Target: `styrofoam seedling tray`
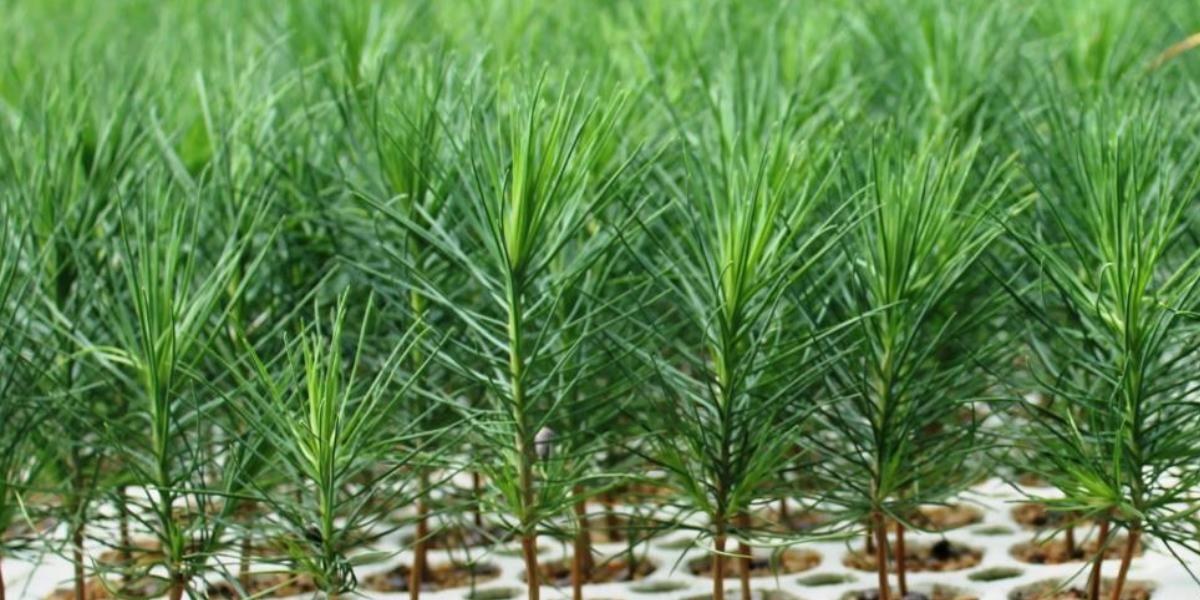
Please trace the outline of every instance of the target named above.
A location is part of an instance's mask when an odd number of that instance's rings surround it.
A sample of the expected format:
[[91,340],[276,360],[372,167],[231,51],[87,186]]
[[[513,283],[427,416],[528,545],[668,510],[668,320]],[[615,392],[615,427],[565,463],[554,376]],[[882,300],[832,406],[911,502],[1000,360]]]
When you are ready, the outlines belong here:
[[[1087,564],[1035,565],[1021,562],[1009,555],[1011,546],[1034,539],[1035,533],[1022,528],[1012,517],[1012,507],[1027,500],[1025,495],[999,480],[992,480],[974,488],[959,501],[979,508],[984,521],[942,534],[909,531],[905,539],[913,543],[935,543],[943,538],[984,551],[981,562],[972,568],[949,573],[908,573],[909,588],[914,591],[927,590],[934,585],[960,589],[981,600],[1006,600],[1014,589],[1047,580],[1074,579],[1081,587],[1089,572]],[[691,600],[711,595],[711,579],[690,574],[686,563],[709,553],[704,541],[681,548],[696,537],[694,532],[678,531],[662,535],[635,550],[641,559],[655,562],[657,570],[640,581],[586,585],[585,596],[588,600]],[[806,600],[840,600],[849,592],[876,587],[876,574],[844,567],[843,560],[851,548],[862,545],[861,535],[851,541],[803,543],[795,548],[816,551],[823,557],[819,566],[801,573],[752,578],[754,592]],[[514,544],[493,549],[473,548],[469,556],[461,550],[429,550],[428,561],[431,566],[446,562],[471,560],[496,566],[500,575],[474,587],[421,592],[426,600],[502,600],[525,595],[524,566]],[[1150,582],[1155,587],[1155,600],[1180,600],[1200,597],[1200,588],[1175,559],[1148,539],[1144,555],[1133,560],[1129,580]],[[59,556],[46,555],[35,561],[4,560],[3,567],[11,598],[38,600],[70,582],[71,564]],[[412,562],[412,550],[400,547],[400,540],[414,531],[411,525],[383,539],[376,550],[392,551],[389,559],[355,569],[360,580]],[[549,561],[569,557],[570,544],[542,537],[540,560]],[[629,552],[626,543],[596,544],[597,561]],[[571,588],[542,584],[542,597],[548,600],[571,597]],[[361,590],[362,597],[395,600],[407,598],[407,592],[381,593]],[[980,574],[1002,571],[1012,576],[991,581],[979,581]],[[1115,577],[1119,561],[1112,559],[1105,561],[1105,578]],[[1079,527],[1076,532],[1081,543],[1094,533],[1091,527]],[[727,587],[736,599],[737,578],[727,578]],[[1038,488],[1035,496],[1051,497],[1052,491]],[[225,558],[226,568],[234,572],[237,567]],[[116,535],[111,531],[92,530],[98,535]],[[92,543],[88,550],[100,553],[99,545]],[[626,512],[628,508],[618,504],[617,510]]]

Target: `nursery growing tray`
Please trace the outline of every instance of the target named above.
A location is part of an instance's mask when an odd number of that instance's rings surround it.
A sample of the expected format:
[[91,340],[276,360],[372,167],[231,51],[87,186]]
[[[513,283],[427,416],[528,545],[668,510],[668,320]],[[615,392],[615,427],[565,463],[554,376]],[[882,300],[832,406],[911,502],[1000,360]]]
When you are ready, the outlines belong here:
[[[1011,600],[1015,591],[1047,581],[1072,580],[1071,586],[1084,587],[1090,563],[1077,562],[1055,565],[1023,563],[1011,555],[1012,547],[1051,535],[1049,531],[1033,532],[1013,519],[1013,509],[1029,498],[1000,480],[991,480],[972,489],[959,502],[979,508],[983,521],[941,533],[908,532],[908,544],[933,544],[943,540],[983,551],[978,565],[952,572],[909,572],[909,591],[927,592],[934,586],[960,592],[958,597],[985,600]],[[691,544],[694,532],[676,531],[662,534],[636,550],[639,557],[656,565],[655,570],[637,581],[589,584],[583,589],[586,600],[704,600],[711,596],[711,578],[693,574],[687,564],[708,555],[703,543]],[[845,541],[803,543],[791,549],[819,553],[820,563],[802,572],[769,574],[752,578],[754,594],[766,600],[841,600],[853,592],[876,588],[876,574],[844,566],[846,555],[863,544],[861,536]],[[524,597],[524,563],[510,546],[491,550],[475,549],[470,556],[486,574],[477,585],[422,592],[424,600],[501,600]],[[1186,570],[1168,553],[1149,542],[1143,555],[1134,559],[1129,574],[1130,582],[1151,584],[1155,600],[1177,600],[1200,597],[1200,588],[1189,576]],[[59,556],[47,556],[35,562],[7,559],[2,564],[10,598],[39,600],[70,583],[72,566]],[[405,549],[382,561],[357,568],[359,582],[412,563],[412,552]],[[541,561],[561,560],[569,556],[570,546],[546,539],[541,542]],[[430,550],[428,559],[431,567],[465,559],[462,550]],[[595,544],[597,562],[629,552],[624,543]],[[542,585],[543,599],[571,598],[570,586]],[[376,592],[360,589],[361,597],[385,600],[408,598],[407,592]],[[379,550],[399,548],[401,539],[411,538],[411,529],[402,530],[388,537]],[[1105,560],[1104,577],[1115,577],[1119,560]],[[737,599],[738,578],[726,577],[730,600]],[[1089,524],[1075,529],[1081,544],[1094,532]],[[1042,497],[1053,495],[1050,490],[1039,488],[1031,492]]]

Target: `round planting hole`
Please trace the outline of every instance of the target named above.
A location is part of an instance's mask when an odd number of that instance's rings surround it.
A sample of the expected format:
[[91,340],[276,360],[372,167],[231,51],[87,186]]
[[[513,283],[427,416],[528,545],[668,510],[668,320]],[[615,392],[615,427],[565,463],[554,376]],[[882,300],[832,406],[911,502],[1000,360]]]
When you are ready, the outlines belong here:
[[1076,527],[1088,524],[1088,520],[1083,520],[1064,512],[1052,510],[1044,504],[1038,503],[1024,503],[1012,508],[1012,518],[1023,527],[1030,530],[1058,529],[1074,518]]
[[694,538],[681,538],[657,544],[660,549],[672,551],[680,551],[689,549],[698,544]]
[[1013,535],[1015,530],[1009,527],[1001,525],[995,525],[991,526],[988,526],[976,528],[971,532],[977,535],[991,537]]
[[989,582],[1019,577],[1024,573],[1021,569],[1009,567],[994,567],[981,570],[968,575],[968,579],[974,581]]
[[[819,565],[822,559],[820,553],[810,550],[790,549],[781,553],[759,554],[752,557],[749,565],[751,577],[762,577],[780,574],[792,574],[807,571]],[[691,573],[698,576],[711,577],[713,573],[713,559],[711,555],[706,555],[688,562],[688,568]],[[724,562],[724,571],[727,578],[741,575],[741,560],[734,558],[727,558]]]
[[[267,593],[274,597],[285,597],[307,595],[311,595],[318,591],[310,578],[278,573],[259,573],[250,575],[248,584],[244,590],[229,582],[214,583],[208,587],[208,597],[214,599],[235,599]],[[97,598],[106,596],[89,596]]]
[[496,588],[476,590],[465,595],[465,600],[509,600],[525,594],[525,590],[521,588],[509,587],[504,588]]
[[[494,550],[494,554],[505,557],[519,557],[523,556],[523,549],[519,546],[502,546]],[[537,551],[539,555],[550,552],[552,548],[548,545],[538,544]]]
[[[437,590],[466,587],[490,581],[499,577],[500,569],[494,565],[486,563],[463,563],[452,562],[431,565],[422,580],[421,589]],[[383,592],[400,592],[409,590],[411,568],[407,565],[399,565],[391,570],[365,578],[362,585],[369,590]]]
[[771,509],[761,517],[755,518],[754,523],[756,527],[773,531],[790,533],[810,531],[833,520],[830,514],[815,510],[789,510],[785,515],[776,509]]
[[[798,598],[781,590],[775,589],[751,589],[751,600],[799,600]],[[726,600],[741,600],[740,589],[734,588],[726,591]],[[706,594],[687,598],[684,600],[712,600],[712,594]]]
[[[905,546],[906,572],[943,572],[964,570],[979,565],[983,556],[983,550],[944,539],[931,544],[927,543],[913,542]],[[868,554],[858,549],[847,554],[843,561],[845,566],[864,571],[877,571],[875,553]],[[893,572],[897,571],[893,553],[889,549],[888,571]]]
[[799,578],[797,582],[801,585],[809,587],[816,587],[838,585],[850,583],[858,580],[855,576],[848,574],[826,573],[818,573]]
[[[114,589],[122,594],[126,594],[132,597],[164,597],[167,592],[167,584],[159,578],[141,577],[131,581],[121,582],[117,578],[103,579],[95,576],[87,580],[85,584],[85,590],[88,596],[95,598],[108,597]],[[70,588],[60,588],[50,593],[44,600],[71,600],[75,598],[74,590]]]
[[[1090,560],[1099,549],[1097,538],[1074,544],[1073,548],[1068,546],[1067,540],[1062,535],[1051,539],[1019,543],[1011,547],[1010,554],[1019,561],[1027,563],[1052,565]],[[1125,545],[1125,536],[1116,536],[1104,550],[1104,559],[1120,559]],[[1141,556],[1143,549],[1140,543],[1135,552],[1135,556]]]
[[[469,527],[458,525],[435,528],[429,535],[424,538],[426,548],[432,550],[449,550],[465,548],[491,546],[511,539],[511,532],[499,526],[486,526],[482,528]],[[400,542],[403,547],[413,547],[418,539],[415,534],[409,534],[401,537]]]
[[941,532],[957,529],[982,522],[984,518],[983,512],[975,507],[962,504],[951,504],[949,505],[933,505],[920,507],[917,513],[911,518],[912,524],[923,530],[935,532]]
[[[657,565],[649,559],[642,559],[635,562],[631,570],[627,557],[620,557],[600,562],[593,562],[587,583],[606,583],[635,581],[644,579],[657,570]],[[563,587],[571,585],[572,558],[569,557],[557,560],[539,562],[539,575],[541,583],[551,583]],[[526,575],[523,570],[520,576],[522,581],[527,581]]]
[[[1060,580],[1051,579],[1019,587],[1011,591],[1007,596],[1008,600],[1074,600],[1087,598],[1086,582],[1062,584]],[[1153,596],[1154,584],[1143,581],[1127,581],[1122,591],[1121,600],[1150,600]],[[1107,578],[1102,581],[1100,597],[1106,598],[1110,597],[1113,581]]]
[[[914,586],[909,588],[909,594],[902,598],[908,600],[979,600],[979,596],[974,593],[950,586],[937,584],[930,586]],[[843,595],[840,600],[877,600],[881,597],[877,588],[869,588],[871,589],[851,591]],[[902,597],[894,587],[891,596],[898,599]]]
[[687,588],[687,584],[680,582],[665,580],[658,580],[641,583],[631,586],[631,590],[637,593],[652,594],[666,593],[678,591]]

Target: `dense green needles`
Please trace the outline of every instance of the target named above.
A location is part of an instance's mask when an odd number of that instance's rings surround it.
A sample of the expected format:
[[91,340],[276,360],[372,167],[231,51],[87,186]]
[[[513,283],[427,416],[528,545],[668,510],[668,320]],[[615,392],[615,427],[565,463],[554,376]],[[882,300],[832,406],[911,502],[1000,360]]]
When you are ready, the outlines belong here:
[[[1198,480],[1195,434],[1199,416],[1193,405],[1197,382],[1193,369],[1186,366],[1200,348],[1195,340],[1200,281],[1194,224],[1189,223],[1197,188],[1197,147],[1189,136],[1169,134],[1164,121],[1169,119],[1178,132],[1193,131],[1194,118],[1168,111],[1159,101],[1118,97],[1076,110],[1055,103],[1046,114],[1046,136],[1034,140],[1042,161],[1030,171],[1041,197],[1038,224],[1031,232],[1014,235],[1038,266],[1040,278],[1024,297],[1042,327],[1033,348],[1034,371],[1052,403],[1026,402],[1030,411],[1029,442],[1044,465],[1039,474],[1065,494],[1049,504],[1112,524],[1110,537],[1125,530],[1127,541],[1112,598],[1118,598],[1135,548],[1143,533],[1172,546],[1194,549],[1197,522],[1191,502]],[[1097,561],[1092,578],[1099,582],[1101,562]]]
[[835,313],[850,321],[848,338],[835,340],[848,348],[836,369],[830,370],[835,399],[820,410],[835,439],[818,442],[827,453],[823,469],[844,485],[833,486],[830,499],[865,520],[872,530],[882,598],[887,599],[887,533],[889,520],[897,520],[896,565],[901,595],[905,594],[904,530],[920,505],[945,502],[977,480],[980,454],[979,415],[974,404],[986,400],[990,379],[985,368],[1003,347],[999,340],[982,340],[974,333],[993,324],[1001,288],[977,276],[983,257],[1013,207],[999,206],[1005,191],[1005,164],[985,168],[975,175],[976,148],[938,141],[923,144],[913,152],[892,137],[876,142],[866,160],[866,189],[857,198],[864,216],[846,245],[847,281],[835,301]]
[[[576,1],[290,0],[286,2],[7,0],[0,2],[0,519],[0,565],[31,597],[207,598],[451,593],[502,595],[512,583],[485,588],[501,557],[519,554],[528,598],[569,591],[574,600],[653,574],[648,588],[670,587],[680,568],[711,579],[714,600],[774,593],[765,572],[829,539],[846,543],[852,567],[875,572],[849,599],[921,595],[908,577],[936,506],[957,506],[989,475],[1014,484],[1053,513],[1053,533],[1068,550],[1091,600],[1133,591],[1141,553],[1172,553],[1188,569],[1200,552],[1200,263],[1197,2],[1164,0],[1150,10],[1130,0],[580,0]],[[676,565],[654,563],[660,537],[674,533],[694,551]]]
[[[821,260],[837,238],[839,225],[819,208],[832,164],[829,146],[806,139],[823,124],[819,117],[799,114],[791,102],[775,105],[754,94],[760,90],[735,88],[732,93],[715,95],[697,127],[697,136],[682,147],[686,168],[680,181],[664,182],[670,199],[658,223],[651,224],[648,234],[663,263],[649,266],[657,283],[667,289],[673,324],[654,340],[666,353],[660,357],[650,353],[656,385],[651,402],[660,420],[651,422],[652,460],[668,472],[681,498],[710,520],[713,549],[713,597],[723,599],[727,539],[732,528],[741,541],[749,539],[748,515],[794,444],[802,419],[811,412],[801,388],[828,361],[805,352],[814,335],[803,327],[803,308],[789,305],[787,291]],[[740,568],[743,598],[749,595],[748,556],[743,557]]]

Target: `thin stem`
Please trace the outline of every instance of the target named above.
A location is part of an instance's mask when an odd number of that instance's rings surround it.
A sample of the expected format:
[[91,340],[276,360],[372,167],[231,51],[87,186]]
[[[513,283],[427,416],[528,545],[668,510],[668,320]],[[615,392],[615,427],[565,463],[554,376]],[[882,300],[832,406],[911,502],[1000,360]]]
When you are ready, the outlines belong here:
[[1138,528],[1133,528],[1129,531],[1117,578],[1115,582],[1110,596],[1110,600],[1121,600],[1124,587],[1133,556],[1135,552],[1141,536],[1141,532]]
[[121,486],[118,491],[119,511],[119,529],[120,559],[122,563],[127,565],[132,563],[132,543],[130,531],[130,520],[128,503],[128,490],[126,486]]
[[481,501],[482,497],[482,475],[477,471],[472,472],[472,487],[474,496],[477,500],[474,505],[473,518],[474,525],[476,529],[482,531],[483,525],[483,521]]
[[422,582],[429,580],[427,561],[427,553],[429,530],[428,517],[429,509],[427,497],[429,486],[429,479],[427,471],[423,469],[421,474],[420,493],[417,499],[417,509],[418,515],[413,565],[410,572],[409,593],[411,600],[419,600]]
[[1105,547],[1109,535],[1110,523],[1107,517],[1102,517],[1099,524],[1098,553],[1094,560],[1093,568],[1090,579],[1089,600],[1100,600],[1102,573],[1102,566],[1104,558]]
[[882,600],[891,600],[891,596],[887,573],[887,558],[886,554],[887,538],[887,526],[885,517],[881,514],[877,513],[874,519],[875,537],[875,549],[879,588],[879,598]]
[[250,585],[250,556],[252,549],[252,538],[248,531],[242,537],[240,548],[238,579],[239,585],[244,592],[248,592]]
[[526,571],[526,575],[528,590],[528,600],[540,600],[540,578],[537,553],[537,536],[535,532],[522,537],[522,548]]
[[182,600],[183,597],[186,591],[186,581],[181,577],[176,577],[169,591],[169,600]]
[[604,517],[606,533],[608,534],[610,542],[619,541],[621,537],[620,525],[618,521],[616,513],[614,509],[615,505],[615,501],[611,492],[605,492],[602,496],[602,502],[604,506]]
[[80,515],[77,522],[72,528],[71,536],[72,544],[72,558],[74,579],[75,597],[78,600],[87,600],[86,580],[84,550],[85,531],[82,516]]
[[712,573],[713,579],[713,589],[712,596],[713,600],[724,600],[724,577],[725,565],[726,527],[725,518],[721,516],[716,519],[714,545],[715,549],[713,559],[713,569]]
[[906,577],[906,558],[905,535],[905,526],[897,520],[896,527],[896,554],[899,595],[903,597],[907,595],[908,591]]
[[590,533],[588,528],[586,510],[586,500],[582,486],[577,484],[573,488],[573,494],[575,498],[573,509],[577,525],[571,567],[571,576],[574,600],[582,600],[582,586],[590,577]]
[[[413,566],[410,573],[409,590],[410,600],[420,600],[422,582],[431,579],[427,563],[427,553],[429,530],[428,516],[429,504],[430,476],[427,469],[421,469],[417,502],[417,510],[418,516]],[[425,297],[415,290],[410,293],[410,308],[418,324],[423,324],[425,320]],[[421,247],[417,236],[409,236],[408,252],[415,265],[421,252]],[[419,346],[414,346],[411,352],[411,364],[414,372],[419,372],[423,359]]]
[[84,485],[82,471],[82,457],[77,445],[71,449],[70,468],[72,472],[69,506],[72,518],[70,522],[71,532],[72,559],[75,600],[87,600],[86,580],[84,550],[86,521],[86,500],[82,497]]
[[742,512],[738,514],[736,523],[739,530],[739,545],[738,547],[740,571],[739,575],[740,581],[741,596],[742,600],[749,600],[751,595],[750,582],[751,550],[749,546],[744,540],[750,527],[750,519],[748,513]]
[[519,463],[518,467],[521,498],[521,523],[524,533],[522,540],[525,557],[528,582],[528,600],[538,600],[540,593],[537,568],[536,535],[537,517],[533,467],[537,460],[536,447],[531,442],[530,425],[527,421],[525,390],[524,386],[525,370],[523,347],[524,314],[519,282],[513,280],[508,287],[508,323],[511,397],[516,428],[515,442]]
[[1077,546],[1074,528],[1074,520],[1072,519],[1067,525],[1065,532],[1065,540],[1067,555],[1070,557],[1074,558],[1077,550]]

